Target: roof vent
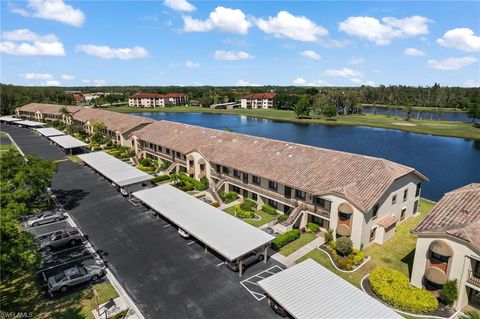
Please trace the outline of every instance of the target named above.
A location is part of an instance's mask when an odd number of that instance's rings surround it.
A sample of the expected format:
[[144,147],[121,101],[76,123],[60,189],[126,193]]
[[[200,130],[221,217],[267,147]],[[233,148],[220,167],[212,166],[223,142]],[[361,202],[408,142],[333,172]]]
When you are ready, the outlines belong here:
[[294,155],[291,154],[289,154],[288,157],[290,158]]
[[275,153],[278,155],[281,153],[278,151]]
[[258,141],[256,140],[252,143],[256,144]]

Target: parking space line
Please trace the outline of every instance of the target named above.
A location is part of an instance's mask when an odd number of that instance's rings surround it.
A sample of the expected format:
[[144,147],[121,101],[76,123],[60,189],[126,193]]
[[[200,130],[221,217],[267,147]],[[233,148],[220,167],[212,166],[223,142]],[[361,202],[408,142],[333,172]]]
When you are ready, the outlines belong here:
[[82,245],[78,245],[73,247],[68,248],[58,251],[56,251],[52,253],[48,253],[47,255],[55,255],[61,253],[62,253],[75,249],[81,248],[82,250],[86,250]]
[[[272,272],[269,270],[278,269],[282,270],[284,269],[277,265],[275,265],[254,275],[240,282],[241,285],[258,301],[260,301],[266,298],[264,294],[253,291],[243,283],[247,283],[253,285],[258,286],[257,282],[265,278],[259,275],[267,272],[273,275],[276,274]],[[255,282],[249,281],[252,279],[257,277],[262,279]]]
[[88,258],[92,258],[94,256],[89,255],[88,256],[84,256],[77,259],[76,259],[62,263],[57,265],[42,269],[37,271],[37,273],[43,272],[47,270],[53,269],[67,264],[71,263]]
[[166,228],[172,226],[170,225],[172,224],[167,224],[162,227]]
[[218,267],[226,263],[224,262],[222,262],[216,265],[216,267]]
[[186,244],[188,246],[192,244],[196,243],[196,241],[192,241]]

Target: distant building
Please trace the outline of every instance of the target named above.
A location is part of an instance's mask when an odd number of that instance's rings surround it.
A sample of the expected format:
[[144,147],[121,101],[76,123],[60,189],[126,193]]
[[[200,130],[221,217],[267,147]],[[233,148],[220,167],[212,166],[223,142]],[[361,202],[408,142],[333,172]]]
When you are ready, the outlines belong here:
[[475,308],[480,309],[480,183],[467,185],[445,194],[424,220],[413,229],[412,233],[418,236],[417,241],[411,281],[412,285],[425,288],[438,295],[444,284],[449,280],[456,279],[459,293],[458,301],[455,306],[458,310],[468,304]]
[[71,95],[73,96],[73,97],[77,103],[83,101],[84,99],[84,97],[82,93],[76,93]]
[[261,108],[265,109],[269,108],[273,108],[273,101],[275,97],[278,94],[274,93],[256,93],[254,94],[250,94],[245,96],[241,98],[240,104],[241,108],[249,108],[254,109]]
[[173,105],[182,104],[188,101],[188,97],[186,94],[180,93],[159,94],[155,93],[137,93],[129,98],[129,107],[143,107],[147,108],[164,107],[168,105]]

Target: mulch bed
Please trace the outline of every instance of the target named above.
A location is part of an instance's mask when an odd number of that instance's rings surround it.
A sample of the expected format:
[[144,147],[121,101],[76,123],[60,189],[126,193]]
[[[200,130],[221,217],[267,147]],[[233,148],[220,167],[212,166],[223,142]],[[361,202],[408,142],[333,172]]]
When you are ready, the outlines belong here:
[[[447,318],[451,317],[455,312],[456,311],[447,306],[439,301],[438,307],[435,311],[426,313],[418,314],[415,315],[426,315],[442,317]],[[368,277],[364,279],[361,284],[366,293],[380,302],[385,305],[392,308],[397,309],[385,302],[379,298],[377,296],[373,291],[369,282]],[[399,310],[403,311],[404,310],[398,309]]]

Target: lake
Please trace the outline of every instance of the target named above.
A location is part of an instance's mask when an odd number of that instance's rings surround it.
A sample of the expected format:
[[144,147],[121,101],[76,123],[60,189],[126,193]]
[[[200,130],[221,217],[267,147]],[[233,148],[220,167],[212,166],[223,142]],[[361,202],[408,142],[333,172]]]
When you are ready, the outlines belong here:
[[133,114],[151,118],[157,120],[167,120],[223,130],[228,128],[236,132],[304,144],[383,158],[415,168],[431,180],[423,185],[422,196],[436,201],[446,192],[472,182],[480,182],[480,142],[458,138],[442,137],[405,132],[396,130],[354,126],[332,126],[316,124],[298,124],[253,118],[243,116],[219,114],[187,113],[156,113],[142,112]]

